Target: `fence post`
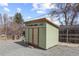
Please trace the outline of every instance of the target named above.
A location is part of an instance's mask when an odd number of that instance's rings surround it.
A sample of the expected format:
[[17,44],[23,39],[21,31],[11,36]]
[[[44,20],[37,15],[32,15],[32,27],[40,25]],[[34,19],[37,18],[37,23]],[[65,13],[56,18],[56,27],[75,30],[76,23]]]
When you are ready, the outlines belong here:
[[69,34],[68,31],[69,33],[68,27],[67,25],[67,43],[69,38],[68,35]]

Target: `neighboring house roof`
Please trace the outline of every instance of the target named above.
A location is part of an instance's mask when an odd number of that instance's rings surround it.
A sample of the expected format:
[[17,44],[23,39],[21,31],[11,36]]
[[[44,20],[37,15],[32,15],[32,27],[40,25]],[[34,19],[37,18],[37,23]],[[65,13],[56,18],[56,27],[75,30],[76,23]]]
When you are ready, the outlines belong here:
[[35,22],[33,23],[39,23],[41,22],[45,23],[46,22],[52,25],[52,26],[56,26],[54,27],[59,28],[59,26],[55,24],[51,21],[46,18],[42,18],[38,19],[25,22],[25,24],[31,23]]

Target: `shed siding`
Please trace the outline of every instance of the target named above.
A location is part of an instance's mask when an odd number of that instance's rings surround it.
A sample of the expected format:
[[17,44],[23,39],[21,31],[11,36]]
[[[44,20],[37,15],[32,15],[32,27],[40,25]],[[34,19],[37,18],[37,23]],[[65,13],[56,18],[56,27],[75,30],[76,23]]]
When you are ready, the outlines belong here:
[[58,28],[55,27],[47,23],[46,26],[46,49],[51,48],[49,47],[53,47],[53,46],[58,44],[59,32]]
[[46,46],[46,32],[45,28],[39,28],[39,47],[44,48],[45,50]]

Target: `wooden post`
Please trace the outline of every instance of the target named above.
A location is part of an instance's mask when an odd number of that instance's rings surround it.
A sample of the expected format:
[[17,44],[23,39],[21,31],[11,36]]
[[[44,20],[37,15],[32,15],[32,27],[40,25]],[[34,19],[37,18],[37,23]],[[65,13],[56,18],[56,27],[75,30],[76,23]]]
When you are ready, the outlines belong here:
[[32,43],[34,46],[34,28],[32,28]]
[[67,28],[67,43],[69,38],[68,36],[69,32],[68,34],[69,30],[68,32],[68,25]]

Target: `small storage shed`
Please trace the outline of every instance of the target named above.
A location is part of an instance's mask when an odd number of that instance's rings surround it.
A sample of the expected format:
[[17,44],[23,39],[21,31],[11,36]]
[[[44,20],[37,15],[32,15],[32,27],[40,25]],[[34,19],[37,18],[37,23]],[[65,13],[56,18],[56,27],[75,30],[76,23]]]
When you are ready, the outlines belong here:
[[40,18],[42,19],[33,20],[25,22],[26,26],[26,32],[25,30],[26,35],[26,39],[25,37],[27,43],[28,43],[36,47],[41,47],[39,48],[47,49],[54,46],[58,44],[59,36],[59,28],[58,30],[59,27],[50,21],[46,18]]

